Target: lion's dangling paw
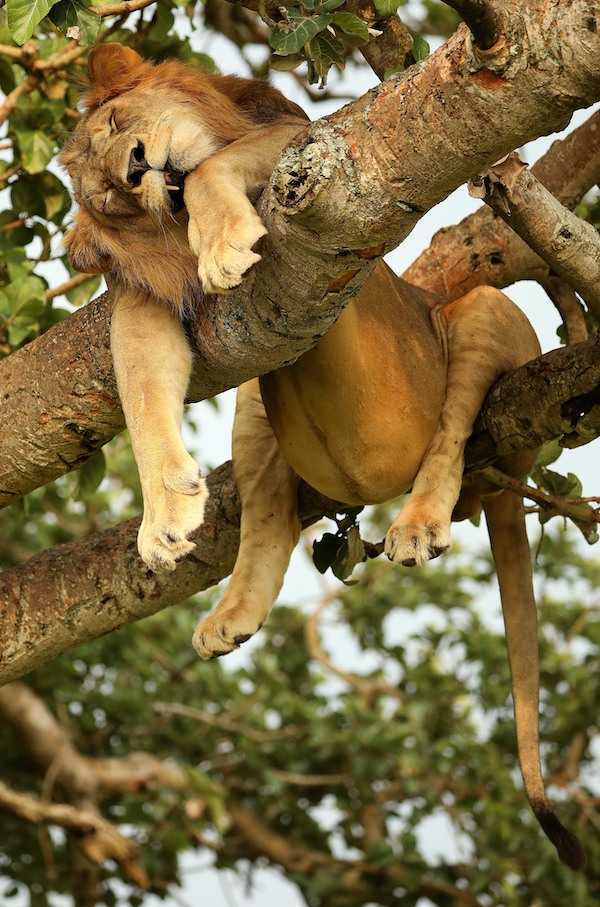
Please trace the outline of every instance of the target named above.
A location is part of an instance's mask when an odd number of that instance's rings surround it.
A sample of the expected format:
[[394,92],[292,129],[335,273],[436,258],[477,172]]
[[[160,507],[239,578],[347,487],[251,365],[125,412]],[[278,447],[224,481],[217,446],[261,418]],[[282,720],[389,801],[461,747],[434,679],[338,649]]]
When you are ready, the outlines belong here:
[[408,566],[420,565],[429,560],[436,558],[447,550],[451,544],[449,523],[433,521],[429,521],[424,523],[404,522],[401,515],[392,525],[388,531],[385,541],[385,553],[392,562]]
[[[177,563],[195,548],[195,543],[189,540],[189,536],[202,525],[208,493],[204,479],[199,478],[196,466],[195,476],[190,477],[190,482],[182,480],[184,491],[178,492],[166,487],[166,481],[162,484],[162,488],[152,496],[152,509],[151,514],[146,510],[138,535],[138,550],[143,562],[155,572],[175,570]],[[194,490],[190,491],[192,479]]]
[[250,606],[244,603],[227,607],[223,602],[215,610],[200,621],[193,635],[192,644],[201,658],[207,660],[227,654],[236,649],[254,635],[261,627],[263,623],[263,614],[261,610]]

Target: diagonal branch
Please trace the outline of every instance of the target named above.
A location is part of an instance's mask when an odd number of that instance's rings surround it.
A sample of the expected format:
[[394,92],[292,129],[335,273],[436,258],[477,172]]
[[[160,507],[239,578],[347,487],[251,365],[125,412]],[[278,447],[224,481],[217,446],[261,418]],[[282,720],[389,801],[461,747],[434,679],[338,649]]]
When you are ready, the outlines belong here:
[[[548,266],[526,243],[485,205],[456,225],[442,229],[434,237],[430,245],[402,275],[406,281],[434,292],[446,300],[456,299],[476,286],[485,284],[501,288],[523,279],[534,279],[544,282],[549,274]],[[542,185],[569,209],[573,209],[587,192],[600,181],[600,110],[562,140],[556,140],[546,154],[532,166],[532,172]]]
[[495,165],[484,175],[482,191],[486,203],[541,257],[546,261],[550,269],[569,283],[581,296],[596,317],[600,319],[600,235],[594,227],[567,209],[537,180],[535,176],[520,159],[518,154],[514,153],[505,160]]
[[60,826],[77,834],[80,840],[79,845],[88,858],[95,863],[101,863],[112,858],[121,864],[124,872],[130,879],[141,887],[147,887],[148,881],[145,871],[139,862],[139,850],[137,844],[123,835],[109,822],[91,808],[77,807],[62,803],[49,803],[29,793],[16,791],[0,780],[0,810],[9,812],[28,822],[36,824],[49,823]]
[[[299,358],[329,329],[351,297],[357,293],[380,256],[403,240],[422,215],[452,190],[525,141],[566,124],[572,111],[600,99],[600,12],[594,0],[574,0],[568,5],[542,0],[534,8],[523,0],[507,0],[499,14],[505,40],[482,60],[462,28],[425,62],[384,83],[354,103],[312,125],[283,155],[260,207],[269,231],[262,248],[263,260],[235,294],[198,303],[193,329],[198,353],[192,395],[199,400]],[[0,413],[0,506],[77,466],[123,427],[108,347],[110,299],[97,300],[0,363],[3,403]]]

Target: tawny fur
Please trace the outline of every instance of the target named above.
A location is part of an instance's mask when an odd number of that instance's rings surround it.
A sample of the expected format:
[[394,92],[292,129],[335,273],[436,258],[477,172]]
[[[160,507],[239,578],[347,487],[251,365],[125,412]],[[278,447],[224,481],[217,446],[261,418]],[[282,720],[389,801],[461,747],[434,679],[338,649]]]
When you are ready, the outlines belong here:
[[[197,627],[193,644],[205,659],[230,652],[260,628],[275,600],[300,531],[296,498],[298,476],[329,496],[350,504],[379,502],[413,490],[386,536],[386,552],[391,561],[412,565],[437,556],[450,546],[450,520],[485,508],[499,578],[511,666],[520,761],[527,795],[538,819],[566,863],[579,867],[583,858],[577,841],[562,827],[546,801],[539,759],[536,615],[522,503],[462,477],[464,448],[488,389],[501,374],[539,355],[534,331],[517,307],[496,289],[481,287],[445,307],[399,279],[381,263],[329,333],[296,363],[239,389],[234,435],[234,468],[242,503],[241,545],[224,600]],[[301,111],[264,83],[207,75],[174,62],[154,67],[131,50],[108,44],[92,53],[86,114],[63,153],[80,207],[67,247],[77,268],[107,272],[116,297],[112,326],[112,347],[118,384],[143,487],[144,515],[138,541],[140,555],[152,569],[170,569],[194,547],[188,536],[202,522],[207,490],[181,440],[180,425],[192,358],[179,317],[185,305],[193,305],[199,291],[220,292],[240,283],[246,271],[260,258],[253,246],[266,231],[248,197],[264,186],[282,149],[306,124]],[[171,207],[173,171],[186,173],[183,209],[175,213]],[[501,464],[514,475],[528,471],[536,452]],[[143,174],[133,182],[132,160],[143,160]]]

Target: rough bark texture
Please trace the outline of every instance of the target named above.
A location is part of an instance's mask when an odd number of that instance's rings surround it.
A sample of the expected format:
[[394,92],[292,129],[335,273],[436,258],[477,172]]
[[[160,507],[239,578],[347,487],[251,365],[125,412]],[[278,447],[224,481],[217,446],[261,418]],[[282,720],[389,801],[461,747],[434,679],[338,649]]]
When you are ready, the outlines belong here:
[[[388,81],[330,117],[317,122],[285,152],[262,201],[262,212],[270,232],[262,248],[263,260],[237,293],[199,303],[194,328],[198,351],[194,396],[205,397],[297,358],[322,336],[359,288],[379,256],[399,243],[410,231],[420,216],[458,186],[517,146],[542,133],[564,127],[574,109],[588,105],[600,97],[600,12],[594,0],[575,0],[568,4],[545,0],[532,8],[521,0],[494,4],[502,35],[490,51],[477,50],[465,25],[425,62]],[[86,310],[0,364],[3,442],[0,463],[0,505],[70,470],[115,433],[122,423],[106,348],[110,304],[107,299],[92,303]],[[50,412],[46,407],[46,386],[59,376],[78,390]],[[95,408],[92,426],[87,414],[88,403]],[[69,369],[76,363],[75,381]],[[25,389],[24,374],[33,391]]]
[[512,154],[504,161],[491,168],[482,180],[486,203],[534,250],[544,259],[551,270],[569,283],[582,297],[596,317],[600,319],[600,235],[593,225],[579,218],[565,207],[544,187],[520,160],[517,154]]
[[[545,280],[549,272],[547,264],[508,226],[485,205],[456,225],[442,229],[434,237],[431,244],[402,275],[409,283],[429,289],[449,301],[460,297],[474,287],[484,284],[502,288],[522,279]],[[600,182],[600,111],[597,111],[583,124],[562,140],[555,141],[549,150],[532,168],[532,173],[563,205],[572,210],[589,189]]]
[[[109,530],[93,534],[82,540],[54,547],[31,558],[23,565],[0,572],[0,684],[16,678],[73,646],[98,637],[125,624],[151,615],[217,583],[231,572],[239,543],[240,504],[229,461],[213,471],[207,479],[210,496],[203,526],[191,537],[198,547],[171,573],[154,574],[141,560],[137,552],[136,540],[140,519],[124,522]],[[305,524],[337,509],[335,504],[303,485],[300,492],[300,510]]]

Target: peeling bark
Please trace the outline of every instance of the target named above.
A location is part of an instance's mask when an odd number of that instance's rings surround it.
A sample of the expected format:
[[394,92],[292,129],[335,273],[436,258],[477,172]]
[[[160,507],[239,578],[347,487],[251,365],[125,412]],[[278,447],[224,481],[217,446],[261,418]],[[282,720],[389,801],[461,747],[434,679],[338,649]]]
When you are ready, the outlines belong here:
[[[388,81],[331,116],[315,123],[284,154],[260,206],[270,232],[262,247],[263,260],[236,293],[199,302],[193,329],[198,352],[193,397],[206,397],[298,358],[326,332],[369,274],[377,257],[400,243],[423,214],[457,187],[517,146],[547,131],[564,127],[574,109],[588,105],[600,97],[600,12],[594,0],[575,0],[567,5],[545,0],[532,8],[521,0],[510,0],[496,8],[503,35],[488,52],[475,48],[465,25],[425,62]],[[79,465],[123,425],[107,349],[110,302],[105,296],[0,364],[0,385],[4,399],[0,414],[0,505],[10,504],[19,496]],[[62,385],[58,400],[49,386],[56,380]]]

